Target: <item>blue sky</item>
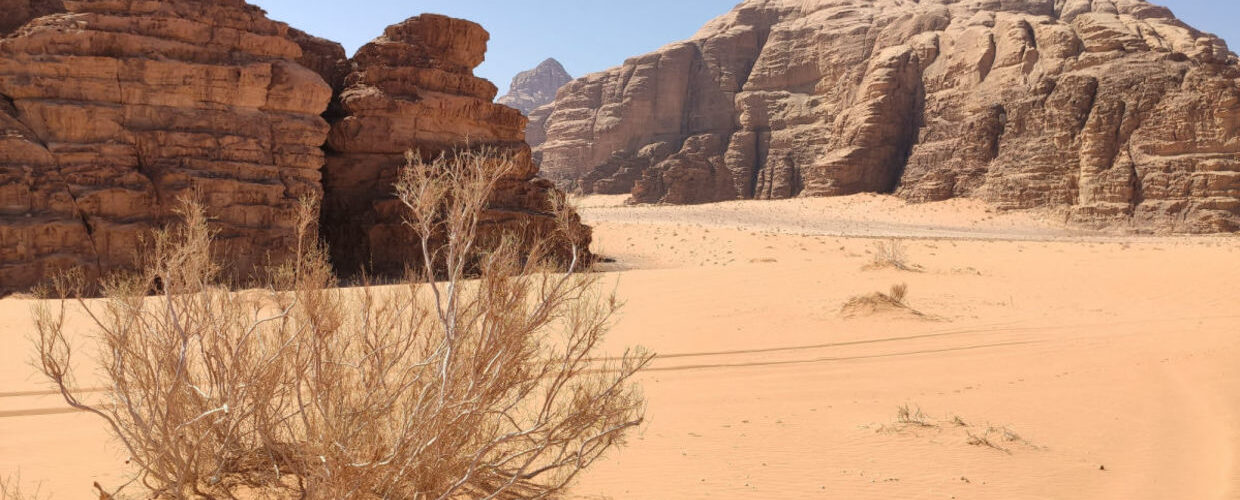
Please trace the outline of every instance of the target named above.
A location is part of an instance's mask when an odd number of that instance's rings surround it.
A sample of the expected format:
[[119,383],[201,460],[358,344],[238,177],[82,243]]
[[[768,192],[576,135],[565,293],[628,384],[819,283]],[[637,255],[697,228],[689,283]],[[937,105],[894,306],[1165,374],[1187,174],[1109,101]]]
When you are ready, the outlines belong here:
[[[385,27],[422,12],[431,12],[469,19],[482,24],[492,35],[486,61],[475,73],[494,82],[503,92],[516,73],[533,67],[547,57],[557,57],[574,77],[620,65],[626,58],[652,51],[668,43],[688,38],[709,20],[730,10],[738,0],[391,0],[249,0],[268,11],[271,17],[313,34],[341,42],[350,53],[379,35]],[[1233,51],[1240,47],[1240,0],[1153,0],[1173,9],[1178,16],[1189,24],[1227,39]]]

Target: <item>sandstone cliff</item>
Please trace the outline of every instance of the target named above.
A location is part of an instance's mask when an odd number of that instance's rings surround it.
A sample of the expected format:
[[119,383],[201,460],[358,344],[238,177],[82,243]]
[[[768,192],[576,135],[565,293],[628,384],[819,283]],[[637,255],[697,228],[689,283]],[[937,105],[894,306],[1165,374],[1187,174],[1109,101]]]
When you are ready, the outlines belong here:
[[516,109],[528,116],[535,109],[551,103],[555,99],[557,91],[573,79],[558,61],[553,58],[548,58],[533,69],[519,73],[513,79],[507,94],[499,98],[496,102]]
[[862,192],[892,192],[915,202],[974,196],[1007,208],[1062,207],[1078,222],[1195,232],[1240,231],[1240,65],[1222,41],[1175,20],[1170,11],[1142,0],[749,0],[706,26],[690,40],[626,61],[623,66],[566,84],[551,108],[539,112],[547,139],[539,148],[544,176],[594,193],[631,193],[636,202],[697,203],[731,199],[845,195]]
[[65,8],[61,0],[0,0],[0,37],[7,35],[33,19],[55,13],[64,12]]
[[473,22],[426,14],[387,28],[383,36],[361,48],[352,60],[352,70],[334,104],[340,117],[333,119],[324,174],[325,199],[322,229],[329,241],[337,268],[345,272],[366,268],[372,272],[400,273],[416,253],[392,186],[405,161],[405,151],[416,151],[427,159],[460,147],[491,147],[516,155],[520,167],[498,186],[487,215],[487,225],[494,229],[545,231],[553,226],[548,214],[550,194],[556,189],[550,182],[539,179],[523,134],[528,120],[518,110],[492,103],[498,88],[472,73],[483,60],[490,34]]
[[[367,239],[357,246],[351,240],[334,240],[338,267],[374,262],[401,268],[409,242],[401,239],[391,183],[406,148],[417,149],[428,155],[469,142],[513,149],[525,159],[522,171],[502,184],[488,218],[492,228],[546,227],[550,182],[535,179],[523,133],[526,121],[517,110],[491,104],[497,89],[470,71],[482,60],[488,34],[474,23],[427,15],[395,26],[349,61],[340,45],[294,30],[241,0],[94,0],[90,1],[0,0],[0,26],[9,36],[0,39],[0,293],[31,288],[59,269],[82,266],[96,275],[130,267],[150,231],[174,219],[179,197],[193,196],[205,202],[233,275],[242,278],[293,248],[295,208],[302,197],[325,195],[322,232],[331,236],[346,227]],[[324,194],[325,149],[330,151],[328,191]],[[388,252],[372,257],[370,247]]]
[[295,62],[302,52],[288,36],[287,26],[267,19],[262,11],[239,0],[177,1],[67,1],[64,13],[37,18],[0,42],[0,289],[31,287],[54,269],[79,265],[100,273],[130,266],[145,234],[171,217],[181,196],[195,195],[207,204],[222,243],[219,250],[234,262],[233,271],[242,276],[269,257],[277,257],[292,244],[295,206],[299,197],[318,194],[327,123],[319,116],[331,98],[331,88],[316,74]]

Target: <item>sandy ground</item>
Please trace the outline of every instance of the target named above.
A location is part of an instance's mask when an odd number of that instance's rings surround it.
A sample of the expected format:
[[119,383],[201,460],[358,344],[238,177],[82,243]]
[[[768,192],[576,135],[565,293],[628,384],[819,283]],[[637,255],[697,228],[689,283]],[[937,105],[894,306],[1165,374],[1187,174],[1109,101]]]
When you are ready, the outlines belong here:
[[[692,207],[625,207],[617,196],[583,199],[584,218],[595,226],[596,252],[609,259],[607,280],[628,303],[609,341],[609,350],[640,343],[661,354],[641,380],[649,402],[648,423],[630,444],[586,474],[574,493],[582,498],[647,499],[687,498],[1240,499],[1240,237],[1141,237],[1086,233],[1049,222],[1054,214],[994,213],[981,204],[960,201],[910,206],[886,197],[862,196],[837,199],[731,203]],[[98,421],[63,409],[28,365],[29,300],[0,300],[0,476],[20,470],[24,480],[60,498],[85,498],[93,480],[117,484],[119,456]],[[886,290],[906,282],[910,310],[884,310],[847,319],[839,311],[850,298]],[[914,271],[868,268],[876,242],[899,238]],[[916,422],[899,422],[898,408],[907,406]]]

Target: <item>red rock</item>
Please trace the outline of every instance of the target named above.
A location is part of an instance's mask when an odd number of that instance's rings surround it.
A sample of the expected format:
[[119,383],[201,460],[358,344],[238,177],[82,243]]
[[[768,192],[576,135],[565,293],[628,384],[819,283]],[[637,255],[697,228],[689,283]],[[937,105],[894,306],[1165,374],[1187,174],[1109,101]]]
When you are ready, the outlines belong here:
[[47,15],[64,11],[64,6],[62,0],[0,0],[0,37],[8,35],[33,19]]
[[533,179],[537,172],[523,134],[528,120],[518,110],[492,103],[498,89],[491,83],[473,75],[473,69],[483,61],[489,35],[479,24],[427,13],[387,28],[384,35],[361,48],[352,60],[353,71],[345,77],[345,87],[334,103],[340,115],[333,119],[324,174],[325,197],[322,229],[330,244],[337,269],[347,272],[366,267],[371,273],[401,273],[417,254],[411,234],[403,224],[403,212],[394,197],[393,185],[409,151],[416,151],[427,159],[458,148],[488,146],[517,155],[519,168],[499,186],[487,213],[489,233],[526,226],[529,230],[544,231],[550,229],[549,196],[555,189],[549,182]]
[[333,93],[320,76],[296,62],[304,52],[289,36],[287,25],[267,19],[262,11],[239,0],[183,1],[65,1],[65,13],[37,18],[0,43],[0,239],[0,288],[8,290],[31,287],[59,267],[82,265],[100,273],[132,266],[143,236],[170,219],[180,197],[194,195],[205,201],[235,274],[245,277],[258,265],[285,253],[293,241],[294,213],[298,198],[321,193],[320,172],[328,126],[321,116]]
[[550,109],[538,110],[546,137],[536,153],[545,176],[588,192],[631,192],[635,202],[694,203],[747,198],[764,199],[890,191],[914,202],[973,196],[1006,208],[1061,207],[1080,223],[1189,232],[1240,231],[1240,65],[1221,40],[1186,26],[1165,9],[1142,0],[997,1],[797,0],[749,0],[707,25],[691,39],[627,61],[623,66],[581,78],[566,85]]

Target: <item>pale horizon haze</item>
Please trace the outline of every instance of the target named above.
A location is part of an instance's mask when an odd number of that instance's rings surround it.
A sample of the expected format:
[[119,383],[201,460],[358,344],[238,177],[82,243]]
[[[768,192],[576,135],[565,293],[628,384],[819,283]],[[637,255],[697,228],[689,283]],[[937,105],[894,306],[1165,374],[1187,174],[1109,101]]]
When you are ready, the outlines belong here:
[[[267,11],[270,17],[312,34],[341,43],[349,54],[380,35],[385,27],[421,13],[437,13],[470,20],[480,24],[491,33],[486,60],[474,73],[492,81],[504,95],[513,76],[549,58],[557,58],[574,78],[620,65],[625,59],[653,51],[667,44],[689,38],[708,21],[731,10],[738,2],[733,0],[632,0],[621,2],[606,2],[571,0],[544,0],[532,3],[491,0],[363,0],[345,4],[330,0],[249,0]],[[1152,2],[1170,7],[1180,19],[1200,30],[1213,33],[1226,40],[1234,52],[1240,44],[1240,0],[1156,0]]]

